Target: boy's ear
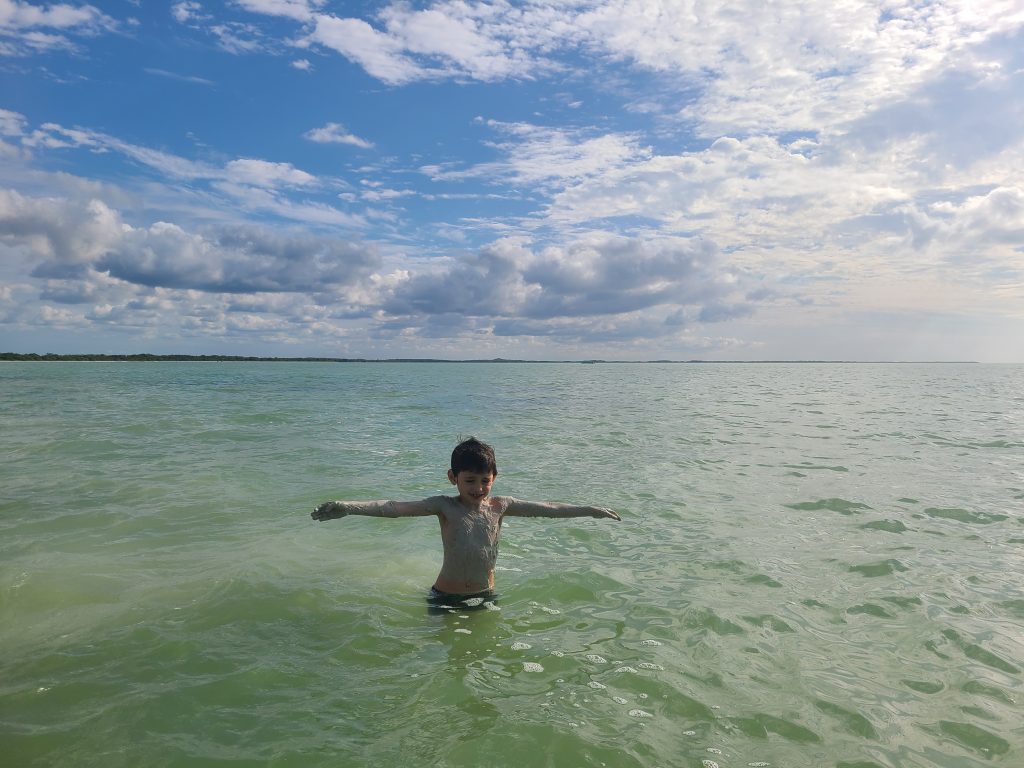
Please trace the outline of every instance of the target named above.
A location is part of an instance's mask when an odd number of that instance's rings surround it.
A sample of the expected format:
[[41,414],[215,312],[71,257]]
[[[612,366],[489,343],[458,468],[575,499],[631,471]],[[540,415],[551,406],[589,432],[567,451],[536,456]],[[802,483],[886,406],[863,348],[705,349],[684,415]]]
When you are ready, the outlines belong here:
[[449,482],[453,485],[457,485],[456,475],[452,469],[448,469],[447,475]]

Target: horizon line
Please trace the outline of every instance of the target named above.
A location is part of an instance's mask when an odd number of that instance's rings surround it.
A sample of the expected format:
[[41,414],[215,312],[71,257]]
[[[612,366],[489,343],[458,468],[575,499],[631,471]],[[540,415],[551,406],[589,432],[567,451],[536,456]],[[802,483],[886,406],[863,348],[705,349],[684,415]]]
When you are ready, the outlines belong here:
[[889,360],[821,359],[730,359],[724,360],[659,358],[638,360],[593,358],[581,359],[522,359],[497,357],[493,358],[430,358],[389,357],[385,358],[355,357],[296,356],[290,357],[211,354],[101,353],[28,353],[0,352],[0,362],[252,362],[314,362],[347,363],[512,363],[535,364],[781,364],[981,364],[976,360]]

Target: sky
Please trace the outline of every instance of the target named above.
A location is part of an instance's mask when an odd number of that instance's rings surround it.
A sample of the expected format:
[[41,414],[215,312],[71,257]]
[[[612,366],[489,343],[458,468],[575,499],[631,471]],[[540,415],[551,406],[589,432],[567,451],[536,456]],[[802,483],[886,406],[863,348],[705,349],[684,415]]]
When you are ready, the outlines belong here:
[[154,353],[450,359],[965,360],[1024,363],[1024,0],[859,1],[547,0],[520,2],[337,2],[327,0],[36,2],[0,0],[0,352]]

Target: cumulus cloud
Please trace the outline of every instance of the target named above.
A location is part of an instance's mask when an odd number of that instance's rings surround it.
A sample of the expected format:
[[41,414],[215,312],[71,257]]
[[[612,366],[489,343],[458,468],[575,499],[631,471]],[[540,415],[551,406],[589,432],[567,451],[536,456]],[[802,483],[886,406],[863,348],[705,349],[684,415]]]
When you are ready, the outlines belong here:
[[661,305],[679,306],[701,304],[728,292],[735,279],[717,263],[717,251],[710,243],[700,240],[672,239],[641,240],[633,238],[614,238],[591,243],[579,243],[569,247],[545,249],[522,273],[527,283],[540,288],[527,302],[524,314],[530,317],[586,316],[619,314]]
[[118,214],[100,201],[92,200],[83,205],[60,199],[26,197],[13,190],[0,189],[0,240],[9,245],[23,246],[39,259],[35,272],[36,276],[57,277],[78,274],[91,263],[99,258],[124,235],[124,227]]
[[974,262],[999,260],[1000,253],[1009,265],[1014,264],[1024,274],[1024,263],[1020,258],[1021,245],[1024,241],[1024,187],[998,187],[983,194],[970,196],[961,201],[938,201],[926,206],[916,205],[905,206],[900,212],[912,237],[912,246],[941,254],[944,259],[959,261],[968,256]]
[[[183,24],[215,34],[228,50],[279,53],[341,54],[388,86],[449,78],[463,85],[561,75],[558,93],[496,109],[491,88],[476,124],[488,140],[424,134],[417,144],[388,141],[390,156],[358,169],[309,146],[275,158],[235,157],[212,146],[188,158],[84,128],[46,123],[35,129],[17,112],[0,111],[1,154],[12,165],[49,151],[117,154],[145,170],[129,193],[158,190],[160,214],[126,210],[105,193],[81,190],[83,202],[8,192],[2,199],[1,241],[32,259],[32,284],[43,300],[74,309],[89,306],[107,322],[185,307],[205,328],[272,329],[271,316],[328,334],[356,316],[367,335],[619,341],[640,338],[680,338],[702,322],[740,326],[764,303],[889,309],[920,295],[921,306],[968,307],[971,302],[954,296],[969,281],[987,309],[998,298],[1019,315],[1022,225],[1024,14],[1013,0],[901,2],[695,4],[616,0],[535,3],[395,2],[347,12],[321,0],[235,0],[213,22],[212,4],[177,2],[170,12]],[[54,48],[112,28],[88,6],[0,2],[0,31],[17,29],[18,50]],[[196,225],[192,216],[205,221],[288,218],[321,231],[374,231],[385,254],[344,239],[303,242],[296,232]],[[300,129],[307,141],[369,149],[375,145],[319,112]],[[393,106],[419,108],[419,93],[363,88]],[[439,234],[457,232],[469,252],[438,258]],[[338,178],[317,175],[282,159],[309,165],[326,156]],[[344,292],[344,306],[309,309],[317,285],[327,299]],[[139,293],[132,304],[113,294],[126,286]],[[606,106],[615,99],[633,105],[628,114]],[[519,237],[481,246],[497,232]],[[470,198],[473,206],[457,209],[448,201]],[[442,190],[428,188],[415,166]]]
[[[650,331],[651,323],[676,333],[681,324],[668,322],[669,316],[697,315],[703,306],[709,308],[703,320],[712,322],[723,317],[719,306],[738,289],[738,278],[719,262],[717,250],[707,242],[683,238],[640,239],[604,237],[563,247],[549,247],[535,251],[511,241],[501,241],[455,260],[439,271],[415,275],[397,285],[382,308],[395,319],[394,324],[420,325],[423,318],[461,317],[487,321],[487,326],[504,335],[542,335],[568,333],[583,335],[588,323],[597,323],[605,328],[599,335],[605,341],[612,340],[609,325],[621,323],[619,336],[626,339],[643,327]],[[739,313],[746,300],[736,297],[732,316]]]
[[208,292],[239,293],[266,292],[308,292],[327,291],[364,278],[380,261],[371,248],[334,239],[299,235],[283,235],[255,226],[223,228],[208,234],[190,233],[173,224],[159,222],[145,229],[133,229],[95,265],[96,269],[128,282],[155,287],[187,288]]
[[65,279],[81,278],[90,271],[109,274],[112,278],[143,286],[230,293],[259,292],[317,292],[334,290],[366,280],[381,262],[374,246],[323,236],[277,232],[258,226],[223,226],[204,232],[190,232],[175,224],[160,222],[140,229],[123,224],[120,215],[96,199],[83,203],[63,199],[29,198],[9,190],[0,190],[0,238],[6,245],[25,248],[37,261],[32,275],[42,278]]

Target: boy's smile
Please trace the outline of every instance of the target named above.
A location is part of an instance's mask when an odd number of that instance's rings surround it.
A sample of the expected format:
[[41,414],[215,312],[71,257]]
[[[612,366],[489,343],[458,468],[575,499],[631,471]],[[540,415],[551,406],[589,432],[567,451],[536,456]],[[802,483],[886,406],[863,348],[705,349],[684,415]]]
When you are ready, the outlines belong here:
[[456,475],[453,471],[449,469],[448,474],[449,481],[458,488],[460,501],[468,505],[476,506],[482,503],[489,495],[494,479],[494,475],[490,473],[481,473],[463,470]]

